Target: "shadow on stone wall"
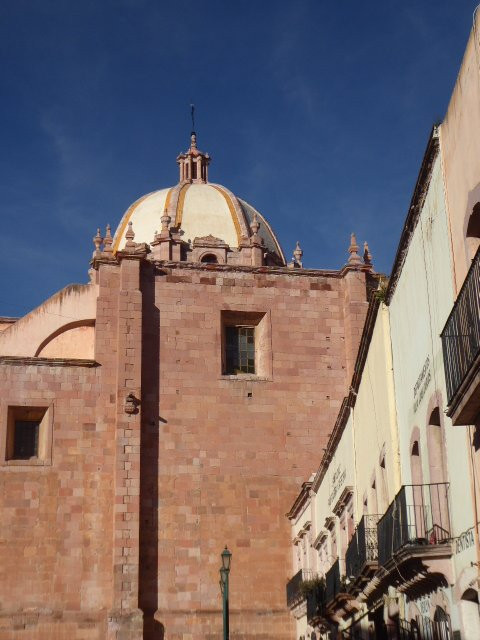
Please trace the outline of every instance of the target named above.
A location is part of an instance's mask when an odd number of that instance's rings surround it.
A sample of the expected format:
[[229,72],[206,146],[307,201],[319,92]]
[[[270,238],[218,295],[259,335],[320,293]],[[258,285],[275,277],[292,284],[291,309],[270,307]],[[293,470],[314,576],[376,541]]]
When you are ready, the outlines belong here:
[[139,570],[139,606],[144,613],[143,630],[144,640],[164,640],[164,626],[153,618],[158,605],[158,540],[159,536],[158,507],[159,430],[162,420],[159,415],[160,311],[155,305],[155,278],[153,273],[154,265],[144,265],[142,275],[143,309],[142,344],[142,419],[140,465],[140,547]]

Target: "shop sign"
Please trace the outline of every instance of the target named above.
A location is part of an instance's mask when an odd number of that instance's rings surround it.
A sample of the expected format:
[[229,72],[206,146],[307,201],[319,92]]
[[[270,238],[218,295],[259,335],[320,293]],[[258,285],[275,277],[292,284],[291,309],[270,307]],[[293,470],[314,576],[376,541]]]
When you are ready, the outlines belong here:
[[455,540],[455,553],[458,554],[474,546],[475,543],[474,538],[473,530],[469,529],[458,536]]
[[330,507],[332,503],[346,479],[346,468],[339,465],[336,469],[333,475],[332,480],[332,488],[328,500],[328,504]]
[[414,412],[416,412],[425,394],[427,388],[431,380],[431,376],[430,359],[428,355],[426,360],[418,377],[415,385],[413,390],[414,400]]

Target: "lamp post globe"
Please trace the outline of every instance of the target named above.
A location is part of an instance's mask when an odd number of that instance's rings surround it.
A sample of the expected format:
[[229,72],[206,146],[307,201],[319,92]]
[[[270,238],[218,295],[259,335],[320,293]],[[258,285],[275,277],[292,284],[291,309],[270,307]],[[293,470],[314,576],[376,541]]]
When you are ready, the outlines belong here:
[[225,547],[221,554],[222,562],[222,568],[227,572],[231,571],[230,570],[231,558],[232,554],[228,549],[226,545]]

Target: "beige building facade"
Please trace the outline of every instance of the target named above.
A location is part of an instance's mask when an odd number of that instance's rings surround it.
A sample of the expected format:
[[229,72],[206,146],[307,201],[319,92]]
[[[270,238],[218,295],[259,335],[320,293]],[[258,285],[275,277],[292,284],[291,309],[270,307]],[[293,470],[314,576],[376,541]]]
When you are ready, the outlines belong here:
[[[445,120],[430,135],[387,288],[380,285],[369,308],[350,387],[317,472],[311,483],[309,503],[313,530],[310,537],[334,550],[327,564],[317,563],[317,574],[304,586],[298,581],[296,599],[289,595],[296,608],[305,600],[306,637],[459,639],[474,640],[480,637],[479,598],[479,524],[480,308],[480,205],[479,48],[477,14]],[[336,505],[328,511],[328,496],[339,458],[352,466],[344,496],[354,504],[352,526],[342,527],[342,510]],[[346,543],[336,544],[338,532],[346,531]],[[322,523],[315,518],[321,503]],[[295,523],[295,510],[288,515]]]

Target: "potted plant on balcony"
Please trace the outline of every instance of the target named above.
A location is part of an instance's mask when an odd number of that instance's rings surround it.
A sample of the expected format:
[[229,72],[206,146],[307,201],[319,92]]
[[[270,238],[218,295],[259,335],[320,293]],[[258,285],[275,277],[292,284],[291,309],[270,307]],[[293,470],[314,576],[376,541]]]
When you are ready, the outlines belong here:
[[300,586],[300,591],[306,599],[310,594],[322,592],[325,588],[325,578],[317,576],[307,580],[303,580]]

